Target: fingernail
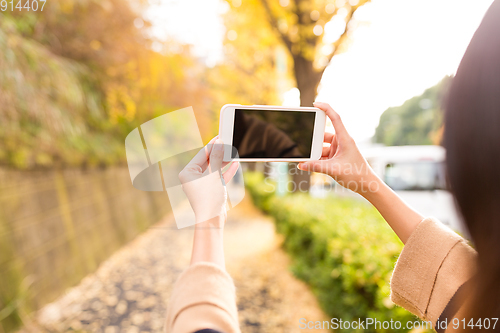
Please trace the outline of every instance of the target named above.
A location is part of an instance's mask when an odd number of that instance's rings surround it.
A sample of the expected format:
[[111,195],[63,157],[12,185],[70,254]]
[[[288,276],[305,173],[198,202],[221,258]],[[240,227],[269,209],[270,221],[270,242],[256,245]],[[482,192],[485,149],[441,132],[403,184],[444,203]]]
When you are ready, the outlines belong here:
[[297,167],[299,170],[303,170],[304,171],[305,170],[304,165],[305,167],[304,163],[299,163],[297,166]]

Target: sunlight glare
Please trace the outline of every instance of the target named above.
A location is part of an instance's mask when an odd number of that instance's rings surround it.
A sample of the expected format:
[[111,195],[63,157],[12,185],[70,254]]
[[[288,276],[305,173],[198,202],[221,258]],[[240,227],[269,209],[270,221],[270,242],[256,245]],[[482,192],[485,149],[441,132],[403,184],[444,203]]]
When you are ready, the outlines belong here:
[[335,10],[335,5],[332,3],[330,3],[326,5],[325,9],[326,13],[331,14],[333,14]]
[[287,7],[289,4],[289,0],[279,0],[279,4],[283,7]]
[[298,89],[296,88],[292,88],[284,93],[283,96],[283,106],[295,107],[299,107],[300,105],[300,93]]
[[313,33],[317,36],[320,36],[323,32],[323,27],[319,25],[315,25],[313,29]]

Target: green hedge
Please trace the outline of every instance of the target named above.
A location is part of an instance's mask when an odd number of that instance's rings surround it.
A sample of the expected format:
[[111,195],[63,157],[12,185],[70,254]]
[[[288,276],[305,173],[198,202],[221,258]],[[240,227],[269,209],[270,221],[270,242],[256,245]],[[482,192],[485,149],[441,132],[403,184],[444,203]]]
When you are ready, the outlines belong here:
[[[296,194],[279,197],[274,195],[274,184],[264,180],[262,175],[257,173],[246,173],[245,182],[254,202],[260,209],[274,217],[278,232],[285,236],[284,247],[293,259],[292,269],[295,275],[309,284],[327,315],[331,317],[349,321],[366,318],[372,318],[380,321],[387,320],[401,321],[404,328],[407,321],[416,321],[416,317],[404,309],[393,304],[390,300],[390,289],[389,282],[395,262],[402,248],[402,244],[376,210],[367,204],[351,199],[332,197],[323,199],[313,198],[305,194]],[[364,331],[386,331],[373,329]]]

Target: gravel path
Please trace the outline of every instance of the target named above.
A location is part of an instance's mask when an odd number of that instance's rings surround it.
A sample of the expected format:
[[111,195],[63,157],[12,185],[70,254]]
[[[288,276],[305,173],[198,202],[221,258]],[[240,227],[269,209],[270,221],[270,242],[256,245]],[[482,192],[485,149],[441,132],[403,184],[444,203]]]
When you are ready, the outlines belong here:
[[[100,266],[96,273],[88,276],[78,285],[54,302],[46,306],[35,315],[32,323],[28,324],[21,332],[65,332],[69,331],[117,333],[162,332],[164,316],[173,284],[180,273],[189,264],[193,229],[176,230],[173,218],[169,216],[120,250]],[[287,268],[289,263],[288,258],[280,248],[280,237],[275,234],[273,223],[254,208],[247,197],[241,204],[229,212],[228,222],[225,228],[225,248],[228,272],[233,276],[237,289],[240,324],[243,333],[264,332],[308,332],[299,328],[299,319],[320,320],[325,318],[314,297],[306,286],[291,275]]]

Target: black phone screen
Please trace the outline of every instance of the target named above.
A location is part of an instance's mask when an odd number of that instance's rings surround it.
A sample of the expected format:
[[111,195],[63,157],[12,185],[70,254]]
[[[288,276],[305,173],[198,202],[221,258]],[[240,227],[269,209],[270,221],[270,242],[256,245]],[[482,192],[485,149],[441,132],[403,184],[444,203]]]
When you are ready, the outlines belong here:
[[[312,143],[316,113],[312,112],[290,111],[260,110],[253,110],[235,109],[234,125],[233,130],[233,145],[236,149],[240,158],[311,158]],[[232,157],[236,157],[235,150]]]

